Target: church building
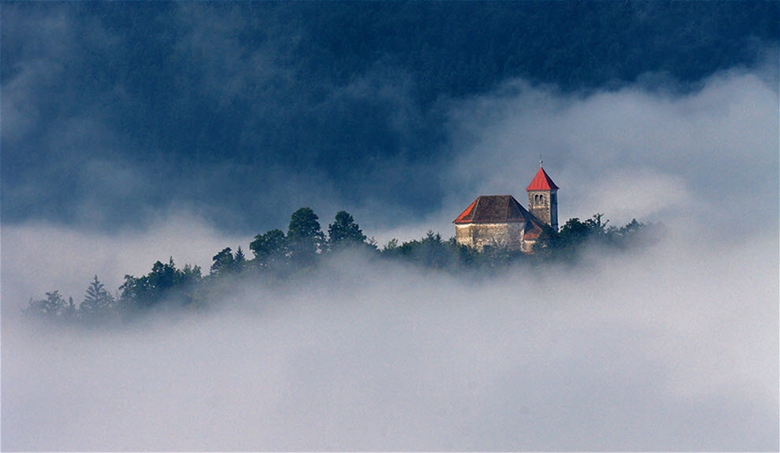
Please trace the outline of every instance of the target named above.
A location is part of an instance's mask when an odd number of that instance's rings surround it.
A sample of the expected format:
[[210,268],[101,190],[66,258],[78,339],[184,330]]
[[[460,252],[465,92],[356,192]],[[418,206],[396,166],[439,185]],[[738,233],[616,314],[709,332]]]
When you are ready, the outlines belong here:
[[480,196],[465,209],[454,221],[456,233],[455,238],[458,243],[483,251],[487,248],[506,248],[512,250],[519,250],[525,253],[533,253],[534,247],[547,235],[558,231],[557,193],[558,187],[545,171],[540,162],[540,168],[526,190],[528,197],[528,207],[527,211],[512,195],[496,195]]

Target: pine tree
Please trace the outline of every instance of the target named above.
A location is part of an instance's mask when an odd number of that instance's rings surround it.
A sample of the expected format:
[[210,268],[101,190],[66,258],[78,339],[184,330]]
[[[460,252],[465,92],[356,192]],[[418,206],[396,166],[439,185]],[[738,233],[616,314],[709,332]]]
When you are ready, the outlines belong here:
[[240,273],[244,271],[246,264],[246,258],[244,253],[241,247],[239,246],[235,254],[234,264],[235,266],[235,271]]
[[83,315],[90,316],[101,315],[106,313],[112,309],[114,305],[114,299],[99,280],[97,276],[95,276],[93,281],[88,286],[85,297],[79,307],[79,312]]

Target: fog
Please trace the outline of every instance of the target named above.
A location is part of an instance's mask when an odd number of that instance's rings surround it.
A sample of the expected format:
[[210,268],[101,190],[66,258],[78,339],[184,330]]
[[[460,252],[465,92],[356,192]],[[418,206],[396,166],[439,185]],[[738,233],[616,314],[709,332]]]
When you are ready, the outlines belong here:
[[596,253],[576,270],[546,269],[482,281],[443,275],[421,275],[409,269],[365,263],[356,258],[332,263],[303,283],[275,290],[249,286],[206,312],[163,316],[116,330],[69,330],[21,322],[3,313],[3,449],[8,450],[567,450],[773,450],[777,445],[777,318],[777,240],[765,239],[717,251],[691,250],[668,243],[636,256],[606,257]]
[[[452,235],[450,221],[479,194],[512,192],[519,201],[542,156],[547,170],[560,187],[561,220],[602,212],[618,226],[632,219],[665,223],[669,232],[660,244],[620,255],[592,249],[576,267],[515,268],[488,279],[426,271],[351,255],[331,259],[307,277],[275,288],[248,282],[206,310],[151,315],[141,322],[109,329],[86,329],[33,323],[18,314],[29,300],[55,288],[78,301],[94,273],[115,290],[125,273],[141,275],[158,259],[209,266],[211,257],[224,247],[246,246],[252,237],[228,236],[187,210],[167,213],[146,229],[99,233],[43,223],[4,225],[2,233],[2,450],[647,450],[778,450],[778,107],[776,83],[766,82],[764,74],[735,71],[713,75],[694,93],[677,94],[636,85],[609,92],[571,95],[513,80],[494,93],[451,105],[449,142],[456,156],[440,173],[448,192],[443,209],[425,220],[390,229],[363,229],[380,240],[417,238],[429,228]],[[370,210],[354,211],[357,223],[370,224]],[[334,214],[314,207],[325,227]]]

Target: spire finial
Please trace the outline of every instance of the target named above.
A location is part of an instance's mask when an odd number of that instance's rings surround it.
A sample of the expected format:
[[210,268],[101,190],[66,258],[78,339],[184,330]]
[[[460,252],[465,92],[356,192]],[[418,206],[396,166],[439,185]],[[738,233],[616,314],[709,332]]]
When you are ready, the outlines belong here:
[[540,155],[540,168],[544,167],[543,166],[543,161],[541,153]]

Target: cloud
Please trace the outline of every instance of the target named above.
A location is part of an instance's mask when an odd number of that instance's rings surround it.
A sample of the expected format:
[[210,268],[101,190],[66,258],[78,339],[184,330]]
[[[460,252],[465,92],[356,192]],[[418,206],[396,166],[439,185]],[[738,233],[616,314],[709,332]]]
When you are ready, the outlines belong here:
[[25,306],[30,298],[42,298],[45,292],[58,290],[66,297],[72,296],[77,305],[82,300],[89,282],[96,273],[112,294],[121,284],[125,274],[139,276],[148,273],[153,263],[159,260],[165,262],[172,256],[179,268],[185,264],[200,265],[205,275],[209,270],[212,256],[227,246],[235,250],[240,246],[248,253],[248,244],[251,238],[235,237],[218,231],[202,219],[190,213],[179,211],[160,216],[143,229],[126,229],[110,233],[102,233],[89,229],[70,229],[43,223],[4,226],[2,233],[2,281],[3,317],[13,317]]
[[[429,5],[388,5],[380,11],[358,5],[193,4],[85,4],[59,5],[18,3],[4,7],[3,124],[3,213],[5,222],[40,221],[110,230],[143,223],[174,205],[196,205],[210,221],[245,234],[280,226],[294,209],[309,205],[322,211],[345,209],[372,222],[371,228],[404,229],[409,221],[448,225],[442,212],[457,211],[481,190],[520,193],[540,153],[565,187],[581,187],[579,174],[565,173],[578,166],[586,176],[609,169],[636,173],[636,167],[696,184],[715,182],[711,179],[695,180],[688,173],[723,175],[717,186],[733,184],[726,167],[738,178],[749,170],[758,181],[771,179],[772,154],[755,170],[734,159],[734,147],[773,148],[760,131],[775,130],[771,103],[776,97],[776,46],[763,44],[761,36],[745,45],[743,29],[768,7],[747,11],[735,27],[734,48],[725,53],[716,47],[726,38],[703,23],[693,47],[673,45],[682,38],[673,35],[655,45],[711,56],[680,71],[690,77],[679,83],[664,73],[638,76],[641,83],[605,92],[590,86],[586,95],[576,89],[622,73],[627,81],[644,68],[664,70],[681,57],[654,48],[634,47],[635,36],[616,47],[630,49],[636,68],[627,68],[612,45],[602,46],[606,67],[592,67],[595,57],[580,58],[579,22],[564,34],[536,29],[542,16],[558,24],[570,24],[565,12],[542,5],[527,11],[509,6],[471,12],[468,4],[451,13]],[[120,173],[115,183],[89,184],[82,167],[95,160]],[[617,24],[642,25],[646,11],[588,9],[588,17],[617,13]],[[502,158],[502,168],[480,175],[476,155]],[[760,73],[740,69],[699,80],[731,61],[759,68]],[[517,77],[536,81],[551,77],[574,92],[527,84]],[[584,207],[563,215],[590,216],[585,199],[573,198],[565,205]],[[513,46],[532,30],[539,38],[533,46]],[[677,29],[659,14],[651,30]],[[563,46],[558,59],[548,59],[547,42]],[[697,8],[680,7],[680,20],[700,14]],[[682,96],[671,89],[687,89],[701,83],[703,89]],[[731,6],[716,10],[717,18],[731,13]],[[762,52],[767,54],[765,68],[755,61]],[[520,32],[504,37],[501,30],[516,28]],[[481,22],[510,25],[484,29]],[[593,33],[597,42],[611,33]],[[451,172],[452,160],[464,167]],[[736,196],[733,191],[723,190],[721,197]],[[690,133],[707,130],[709,138]],[[292,181],[289,191],[278,183]]]
[[777,237],[765,238],[744,246],[716,250],[672,242],[638,254],[615,256],[594,255],[587,265],[576,269],[516,269],[505,276],[485,281],[431,274],[355,258],[331,262],[304,281],[275,288],[247,285],[206,312],[154,318],[147,323],[109,331],[47,330],[3,319],[3,449],[270,450],[773,450],[778,446]]
[[[541,154],[548,172],[559,186],[560,210],[562,219],[573,217],[586,218],[599,211],[621,224],[634,217],[642,221],[674,221],[679,217],[706,217],[707,221],[726,221],[726,229],[740,228],[750,235],[756,229],[777,228],[778,170],[778,94],[775,87],[766,83],[755,74],[733,71],[713,76],[698,90],[683,94],[648,91],[638,86],[580,96],[559,94],[549,87],[533,87],[522,81],[509,83],[495,94],[465,101],[452,110],[453,145],[458,149],[458,157],[445,174],[445,184],[450,188],[450,204],[456,196],[464,207],[476,194],[507,193],[523,198],[525,187],[532,177]],[[763,194],[759,196],[748,196],[745,190]]]

